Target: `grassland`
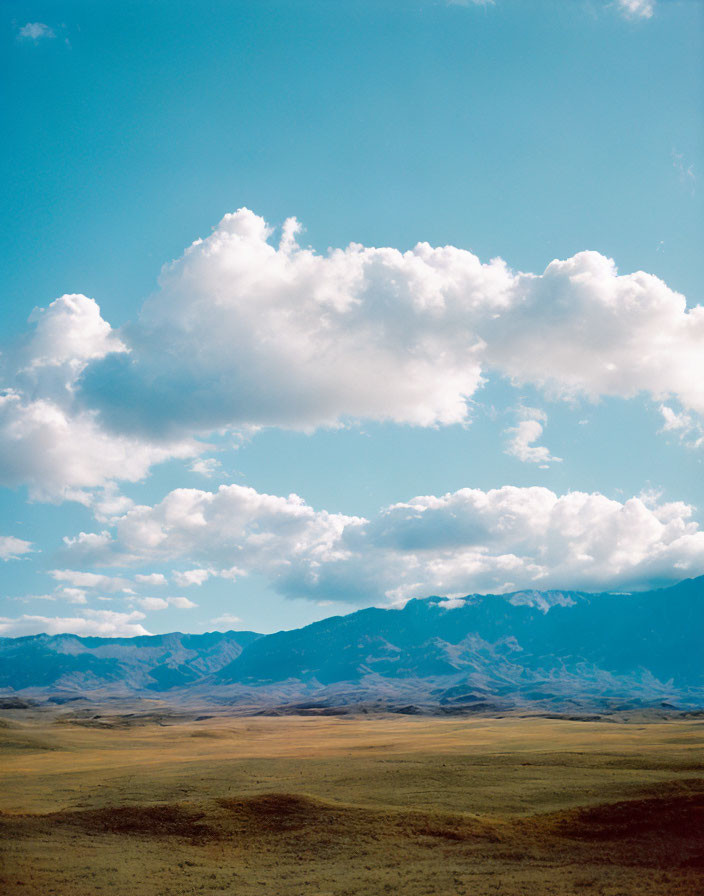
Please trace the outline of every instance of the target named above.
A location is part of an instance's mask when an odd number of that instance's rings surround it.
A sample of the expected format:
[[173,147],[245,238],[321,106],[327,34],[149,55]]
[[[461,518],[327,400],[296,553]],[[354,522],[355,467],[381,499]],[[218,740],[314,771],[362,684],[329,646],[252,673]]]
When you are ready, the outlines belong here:
[[7,711],[0,725],[0,826],[2,841],[0,892],[7,894],[131,894],[242,894],[340,896],[390,894],[446,896],[495,894],[637,896],[704,893],[704,721],[574,721],[542,718],[456,719],[395,716],[210,718],[176,717],[154,709],[148,713],[77,718],[63,712]]

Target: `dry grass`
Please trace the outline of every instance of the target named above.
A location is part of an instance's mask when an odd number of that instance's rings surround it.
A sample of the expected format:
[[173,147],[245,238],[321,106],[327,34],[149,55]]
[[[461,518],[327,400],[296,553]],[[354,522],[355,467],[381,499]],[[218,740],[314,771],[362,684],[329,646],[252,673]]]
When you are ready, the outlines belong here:
[[222,718],[175,722],[157,713],[133,720],[101,718],[101,728],[57,721],[47,714],[5,713],[9,726],[0,725],[2,862],[0,892],[81,896],[103,892],[139,896],[200,893],[342,896],[389,894],[446,896],[494,894],[640,896],[704,893],[704,724],[696,720],[640,723],[582,722],[549,719],[434,719],[414,717]]

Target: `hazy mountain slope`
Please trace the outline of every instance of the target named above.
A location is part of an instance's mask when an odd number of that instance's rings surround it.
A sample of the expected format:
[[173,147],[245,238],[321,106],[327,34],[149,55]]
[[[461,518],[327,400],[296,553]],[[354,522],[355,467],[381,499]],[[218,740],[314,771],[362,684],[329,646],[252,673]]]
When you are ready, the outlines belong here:
[[704,577],[662,590],[631,594],[588,594],[576,592],[520,592],[508,595],[469,596],[461,606],[453,606],[440,598],[410,601],[402,610],[367,609],[344,617],[336,617],[290,632],[282,632],[259,640],[216,674],[219,681],[261,683],[291,678],[316,679],[322,684],[354,679],[370,673],[395,678],[450,676],[501,656],[528,670],[551,670],[588,664],[617,675],[645,668],[656,678],[673,681],[677,686],[701,686],[704,676]]
[[66,634],[52,636],[44,635],[0,639],[0,687],[18,689],[31,687],[82,690],[119,686],[127,690],[162,690],[196,681],[228,664],[260,635],[250,632],[215,632],[199,635],[175,633],[164,635],[123,638],[82,637]]
[[175,634],[117,639],[86,638],[67,635],[0,639],[0,688],[80,692],[102,688],[114,692],[170,692],[174,699],[190,694],[264,705],[310,700],[334,703],[382,701],[442,708],[446,711],[475,706],[537,706],[562,710],[571,706],[638,705],[668,701],[681,706],[704,707],[704,580],[703,576],[666,589],[630,594],[563,592],[519,592],[507,595],[472,595],[461,601],[432,598],[411,601],[401,610],[366,609],[343,617],[333,617],[300,629],[263,636],[248,632],[211,633],[202,635]]

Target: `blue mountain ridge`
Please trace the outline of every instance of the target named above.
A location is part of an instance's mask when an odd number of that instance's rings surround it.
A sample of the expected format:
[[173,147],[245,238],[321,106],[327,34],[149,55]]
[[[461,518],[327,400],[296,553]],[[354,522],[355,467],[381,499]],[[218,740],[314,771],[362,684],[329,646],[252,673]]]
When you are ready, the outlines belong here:
[[443,709],[532,706],[559,709],[666,703],[683,708],[704,708],[704,576],[668,588],[624,594],[569,591],[523,591],[499,595],[473,595],[450,601],[439,597],[411,600],[401,609],[368,608],[345,616],[332,617],[299,629],[266,635],[249,632],[156,635],[133,638],[90,638],[71,635],[43,635],[0,639],[0,686],[5,693],[28,692],[82,694],[97,691],[143,694],[170,694],[174,699],[196,694],[227,700],[270,705],[305,700],[330,705],[381,700]]

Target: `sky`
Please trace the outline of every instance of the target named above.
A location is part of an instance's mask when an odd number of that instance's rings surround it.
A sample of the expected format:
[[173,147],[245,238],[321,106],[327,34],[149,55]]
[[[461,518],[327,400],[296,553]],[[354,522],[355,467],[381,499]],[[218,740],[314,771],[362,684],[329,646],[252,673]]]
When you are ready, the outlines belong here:
[[236,628],[272,632],[367,606],[398,607],[415,597],[537,589],[632,590],[667,585],[704,572],[704,5],[698,0],[347,0],[229,0],[225,2],[6,2],[0,8],[0,176],[4,210],[0,225],[0,636],[68,632],[110,636]]

